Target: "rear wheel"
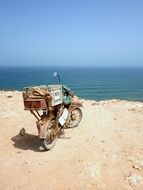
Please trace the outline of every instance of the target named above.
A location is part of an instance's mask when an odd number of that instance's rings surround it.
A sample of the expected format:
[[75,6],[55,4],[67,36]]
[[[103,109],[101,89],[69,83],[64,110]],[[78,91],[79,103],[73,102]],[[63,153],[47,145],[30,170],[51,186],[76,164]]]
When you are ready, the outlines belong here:
[[42,139],[41,140],[41,144],[44,149],[44,150],[48,150],[52,149],[55,145],[58,137],[58,135],[56,135],[53,137],[51,137],[51,133],[53,132],[53,126],[55,122],[55,119],[53,119],[49,122],[49,126],[47,128],[47,134],[46,138]]
[[74,127],[78,126],[78,125],[80,122],[82,118],[82,112],[80,108],[79,107],[75,107],[71,112],[70,114],[69,125],[68,127],[70,128],[74,128]]

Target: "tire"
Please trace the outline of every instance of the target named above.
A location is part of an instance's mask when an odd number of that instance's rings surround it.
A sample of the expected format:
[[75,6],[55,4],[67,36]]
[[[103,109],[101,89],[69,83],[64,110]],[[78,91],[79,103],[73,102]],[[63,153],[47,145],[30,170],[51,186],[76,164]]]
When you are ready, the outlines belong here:
[[50,137],[50,133],[52,132],[53,128],[52,128],[55,121],[55,119],[52,119],[49,123],[49,125],[47,129],[47,137],[45,139],[41,139],[41,146],[45,149],[43,150],[47,151],[51,149],[55,146],[58,136],[57,134],[54,139],[51,140]]
[[[81,122],[82,116],[82,112],[80,108],[78,107],[76,107],[71,111],[70,116],[70,123],[68,127],[69,128],[73,128],[77,126],[79,126],[77,125]],[[76,113],[78,118],[74,118],[73,115],[74,117]]]

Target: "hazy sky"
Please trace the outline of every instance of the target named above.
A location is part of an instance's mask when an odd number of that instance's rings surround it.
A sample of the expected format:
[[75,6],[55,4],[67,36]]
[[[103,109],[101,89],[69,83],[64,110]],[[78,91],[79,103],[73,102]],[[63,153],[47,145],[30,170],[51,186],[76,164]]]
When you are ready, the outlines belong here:
[[0,65],[67,65],[65,64],[74,66],[81,65],[87,66],[90,65],[116,65],[143,65],[143,0],[0,0]]

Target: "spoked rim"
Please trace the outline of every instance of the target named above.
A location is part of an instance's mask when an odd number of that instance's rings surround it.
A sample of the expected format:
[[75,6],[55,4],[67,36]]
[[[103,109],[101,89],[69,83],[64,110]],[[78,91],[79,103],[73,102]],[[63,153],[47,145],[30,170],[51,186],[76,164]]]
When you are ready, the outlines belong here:
[[46,138],[41,140],[42,142],[42,148],[43,146],[44,150],[49,150],[51,149],[55,146],[58,136],[57,134],[52,140],[51,137],[51,132],[54,130],[52,128],[55,121],[55,119],[52,119],[49,124],[49,127],[47,129],[47,134]]
[[82,112],[80,108],[76,108],[72,110],[70,114],[70,120],[69,127],[71,128],[72,127],[76,127],[80,122],[82,118]]

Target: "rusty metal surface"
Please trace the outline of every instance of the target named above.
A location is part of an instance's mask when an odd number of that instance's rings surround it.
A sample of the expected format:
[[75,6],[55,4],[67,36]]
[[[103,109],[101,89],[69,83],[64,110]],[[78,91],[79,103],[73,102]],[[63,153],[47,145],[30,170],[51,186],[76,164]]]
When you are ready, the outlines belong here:
[[45,99],[25,99],[24,102],[24,109],[27,110],[34,110],[47,109],[47,105]]
[[[34,116],[37,120],[36,125],[37,125],[38,135],[40,139],[47,139],[51,142],[55,139],[63,128],[63,124],[61,124],[59,123],[59,119],[62,115],[64,110],[64,106],[60,101],[60,105],[59,103],[59,99],[57,99],[58,100],[58,104],[53,103],[55,104],[51,106],[50,107],[49,101],[56,100],[56,98],[54,100],[53,97],[54,95],[51,93],[53,95],[51,100],[51,96],[49,96],[49,92],[46,91],[46,89],[27,89],[23,94],[24,109],[27,110],[29,110]],[[78,97],[74,96],[73,98],[72,96],[72,103],[68,105],[68,109],[67,107],[69,113],[76,108],[83,106],[81,105],[83,104],[79,101]],[[71,119],[70,115],[70,113],[68,117],[66,120],[66,125],[70,125],[71,127],[70,120],[70,119],[75,120],[78,118],[74,115],[73,114]],[[58,89],[54,89],[52,92],[59,98],[59,91],[56,90]],[[73,127],[75,125],[74,123]]]
[[51,120],[55,118],[55,116],[51,111],[48,115],[44,115],[40,118],[42,119],[36,122],[38,131],[39,138],[42,139],[46,138],[48,127],[49,129],[49,125],[51,121]]

